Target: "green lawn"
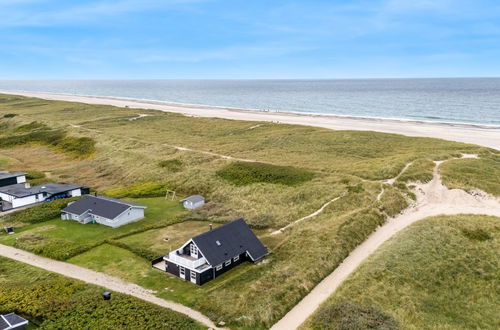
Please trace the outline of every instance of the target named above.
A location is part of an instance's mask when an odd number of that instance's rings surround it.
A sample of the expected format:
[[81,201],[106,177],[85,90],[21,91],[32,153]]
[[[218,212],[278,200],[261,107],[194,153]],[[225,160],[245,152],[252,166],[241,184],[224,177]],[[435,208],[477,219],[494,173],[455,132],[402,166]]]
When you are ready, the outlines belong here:
[[8,259],[0,257],[0,314],[14,312],[26,318],[31,322],[31,326],[36,325],[41,329],[183,329],[202,329],[206,328],[186,316],[127,295],[114,292],[110,301],[104,301],[100,295],[107,289],[71,279]]
[[498,310],[500,303],[500,218],[496,217],[469,215],[442,216],[425,219],[407,228],[387,242],[356,271],[303,327],[305,329],[356,329],[356,325],[372,329],[500,329]]

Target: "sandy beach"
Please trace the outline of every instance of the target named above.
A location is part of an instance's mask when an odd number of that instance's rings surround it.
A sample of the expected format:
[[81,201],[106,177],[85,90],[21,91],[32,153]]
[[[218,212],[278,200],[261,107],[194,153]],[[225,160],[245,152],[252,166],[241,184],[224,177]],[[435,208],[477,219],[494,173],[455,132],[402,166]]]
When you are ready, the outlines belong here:
[[475,144],[500,150],[500,127],[484,125],[453,123],[426,122],[406,120],[349,117],[330,115],[303,114],[269,111],[249,110],[221,107],[178,104],[166,102],[112,97],[85,96],[37,92],[26,92],[0,91],[0,93],[39,98],[49,100],[55,100],[124,107],[180,113],[191,116],[221,118],[238,120],[261,121],[320,127],[337,130],[350,130],[373,131],[406,135],[406,136],[429,137],[461,142]]

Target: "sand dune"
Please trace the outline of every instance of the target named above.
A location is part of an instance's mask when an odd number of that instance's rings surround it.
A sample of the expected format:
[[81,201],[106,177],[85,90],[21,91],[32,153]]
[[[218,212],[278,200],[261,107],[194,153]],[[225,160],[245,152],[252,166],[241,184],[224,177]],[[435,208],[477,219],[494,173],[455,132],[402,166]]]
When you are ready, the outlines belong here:
[[301,114],[280,112],[248,110],[220,107],[176,104],[166,102],[110,97],[102,97],[59,94],[36,92],[24,92],[0,91],[6,94],[20,95],[30,97],[34,97],[49,100],[57,100],[124,107],[156,110],[179,113],[191,116],[208,117],[254,121],[262,121],[301,125],[321,127],[338,130],[357,130],[401,134],[409,136],[430,137],[480,145],[500,150],[500,127],[483,125],[442,123],[387,119],[349,117],[330,115]]

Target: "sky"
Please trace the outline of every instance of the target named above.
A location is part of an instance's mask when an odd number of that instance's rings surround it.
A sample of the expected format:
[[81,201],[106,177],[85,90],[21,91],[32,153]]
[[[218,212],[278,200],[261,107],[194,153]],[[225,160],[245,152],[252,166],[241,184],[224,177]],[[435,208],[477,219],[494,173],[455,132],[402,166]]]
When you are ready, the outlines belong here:
[[352,1],[320,0],[287,1],[281,0],[114,0],[65,1],[45,0],[0,0],[0,79],[170,79],[175,78],[198,79],[269,79],[423,77],[500,77],[500,0],[356,0]]

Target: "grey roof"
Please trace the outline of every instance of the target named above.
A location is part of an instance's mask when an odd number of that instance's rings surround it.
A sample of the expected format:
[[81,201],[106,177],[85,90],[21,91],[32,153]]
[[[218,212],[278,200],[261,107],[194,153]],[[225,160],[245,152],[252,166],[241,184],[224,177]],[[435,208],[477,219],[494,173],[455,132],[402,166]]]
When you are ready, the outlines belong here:
[[55,184],[51,183],[42,185],[34,186],[27,189],[25,183],[21,183],[2,187],[0,187],[0,192],[20,198],[29,196],[34,195],[40,193],[46,193],[50,195],[53,195],[66,192],[77,189],[81,188],[83,187],[71,184]]
[[252,260],[256,261],[262,258],[268,254],[268,250],[260,241],[243,219],[240,218],[217,228],[192,238],[192,239],[203,255],[212,266],[218,265],[234,257],[243,253],[248,252]]
[[8,172],[0,171],[0,180],[4,179],[13,178],[25,175],[27,174],[23,172]]
[[203,196],[199,195],[192,195],[182,200],[182,202],[187,201],[189,201],[193,203],[197,203],[203,201],[205,201],[205,198]]
[[88,211],[92,214],[109,219],[113,219],[131,207],[135,207],[146,208],[145,206],[124,201],[103,196],[84,195],[81,199],[72,203],[62,210],[64,212],[80,215]]
[[19,316],[14,313],[9,313],[11,314],[0,315],[0,330],[9,329],[23,324],[27,324],[28,322],[27,320]]

